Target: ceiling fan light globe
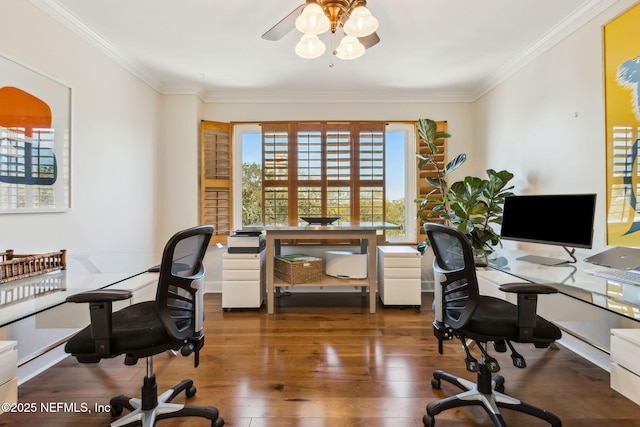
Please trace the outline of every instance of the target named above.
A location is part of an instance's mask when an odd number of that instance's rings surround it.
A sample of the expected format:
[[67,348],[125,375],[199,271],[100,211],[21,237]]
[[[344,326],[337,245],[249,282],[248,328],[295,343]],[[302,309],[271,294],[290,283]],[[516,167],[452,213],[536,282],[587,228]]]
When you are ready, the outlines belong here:
[[326,48],[325,44],[314,34],[303,34],[300,40],[296,45],[295,50],[296,54],[302,58],[307,59],[312,59],[316,58],[320,56],[325,52]]
[[356,59],[364,54],[365,48],[356,37],[349,35],[345,35],[338,46],[335,51],[336,56],[341,59],[346,60]]
[[316,3],[311,3],[305,6],[300,16],[296,19],[295,24],[296,28],[301,32],[307,34],[321,34],[329,30],[331,24],[329,19],[325,14],[321,6]]
[[370,35],[377,30],[379,24],[378,21],[365,6],[357,6],[351,13],[343,28],[344,32],[348,35],[356,37],[362,37]]

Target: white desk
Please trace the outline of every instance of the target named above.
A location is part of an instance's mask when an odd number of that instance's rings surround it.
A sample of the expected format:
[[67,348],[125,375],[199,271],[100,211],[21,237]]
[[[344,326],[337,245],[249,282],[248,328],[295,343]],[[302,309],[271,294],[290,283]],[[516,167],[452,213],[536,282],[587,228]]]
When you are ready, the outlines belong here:
[[[357,286],[369,288],[369,313],[376,313],[376,251],[377,243],[376,238],[378,230],[399,228],[398,226],[390,223],[359,223],[355,224],[290,226],[273,226],[258,224],[245,227],[245,229],[266,231],[266,260],[267,282],[267,305],[269,314],[273,314],[275,310],[275,291],[277,287],[290,286]],[[323,275],[323,279],[319,282],[308,283],[292,285],[276,278],[274,274],[274,257],[280,254],[281,240],[286,239],[308,240],[321,239],[337,239],[335,238],[360,240],[361,253],[368,253],[368,277],[364,279],[339,279]]]

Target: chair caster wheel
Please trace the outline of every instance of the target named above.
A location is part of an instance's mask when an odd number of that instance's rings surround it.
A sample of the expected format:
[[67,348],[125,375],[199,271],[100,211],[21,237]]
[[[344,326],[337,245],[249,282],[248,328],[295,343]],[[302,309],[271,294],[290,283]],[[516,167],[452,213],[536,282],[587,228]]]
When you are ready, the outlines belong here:
[[111,416],[113,417],[117,417],[121,415],[123,411],[123,408],[119,406],[111,406],[110,411]]
[[432,378],[431,381],[432,388],[437,389],[437,390],[441,389],[441,383],[440,379],[434,378]]
[[189,398],[190,398],[195,395],[197,390],[195,386],[193,386],[185,390],[186,397]]
[[423,423],[425,427],[434,427],[435,425],[435,419],[434,417],[429,415],[430,414],[425,414],[423,417]]
[[505,389],[505,382],[504,377],[500,376],[501,375],[496,375],[494,378],[495,384],[494,389],[495,391],[500,393],[504,393]]

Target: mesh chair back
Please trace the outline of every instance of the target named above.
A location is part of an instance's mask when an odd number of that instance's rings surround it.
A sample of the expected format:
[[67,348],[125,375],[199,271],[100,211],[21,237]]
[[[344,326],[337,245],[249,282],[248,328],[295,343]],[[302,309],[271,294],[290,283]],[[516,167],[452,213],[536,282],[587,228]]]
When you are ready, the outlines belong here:
[[178,340],[184,339],[194,333],[198,317],[204,314],[198,311],[203,309],[198,302],[198,295],[199,287],[196,283],[204,278],[205,270],[202,262],[214,230],[214,226],[200,226],[178,232],[166,244],[163,254],[156,298],[159,316],[168,334]]
[[472,248],[466,236],[454,228],[434,223],[425,223],[424,228],[435,256],[433,267],[436,278],[436,287],[441,286],[437,291],[435,304],[440,306],[446,324],[455,329],[461,328],[466,324],[478,305],[479,293]]

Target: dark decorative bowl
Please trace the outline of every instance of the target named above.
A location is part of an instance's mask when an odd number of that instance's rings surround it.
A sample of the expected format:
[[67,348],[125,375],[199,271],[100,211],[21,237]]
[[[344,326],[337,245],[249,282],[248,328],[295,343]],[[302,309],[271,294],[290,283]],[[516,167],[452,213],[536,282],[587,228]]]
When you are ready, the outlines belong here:
[[339,216],[321,217],[323,216],[318,217],[314,216],[302,216],[299,218],[306,222],[310,225],[329,225],[341,218]]

